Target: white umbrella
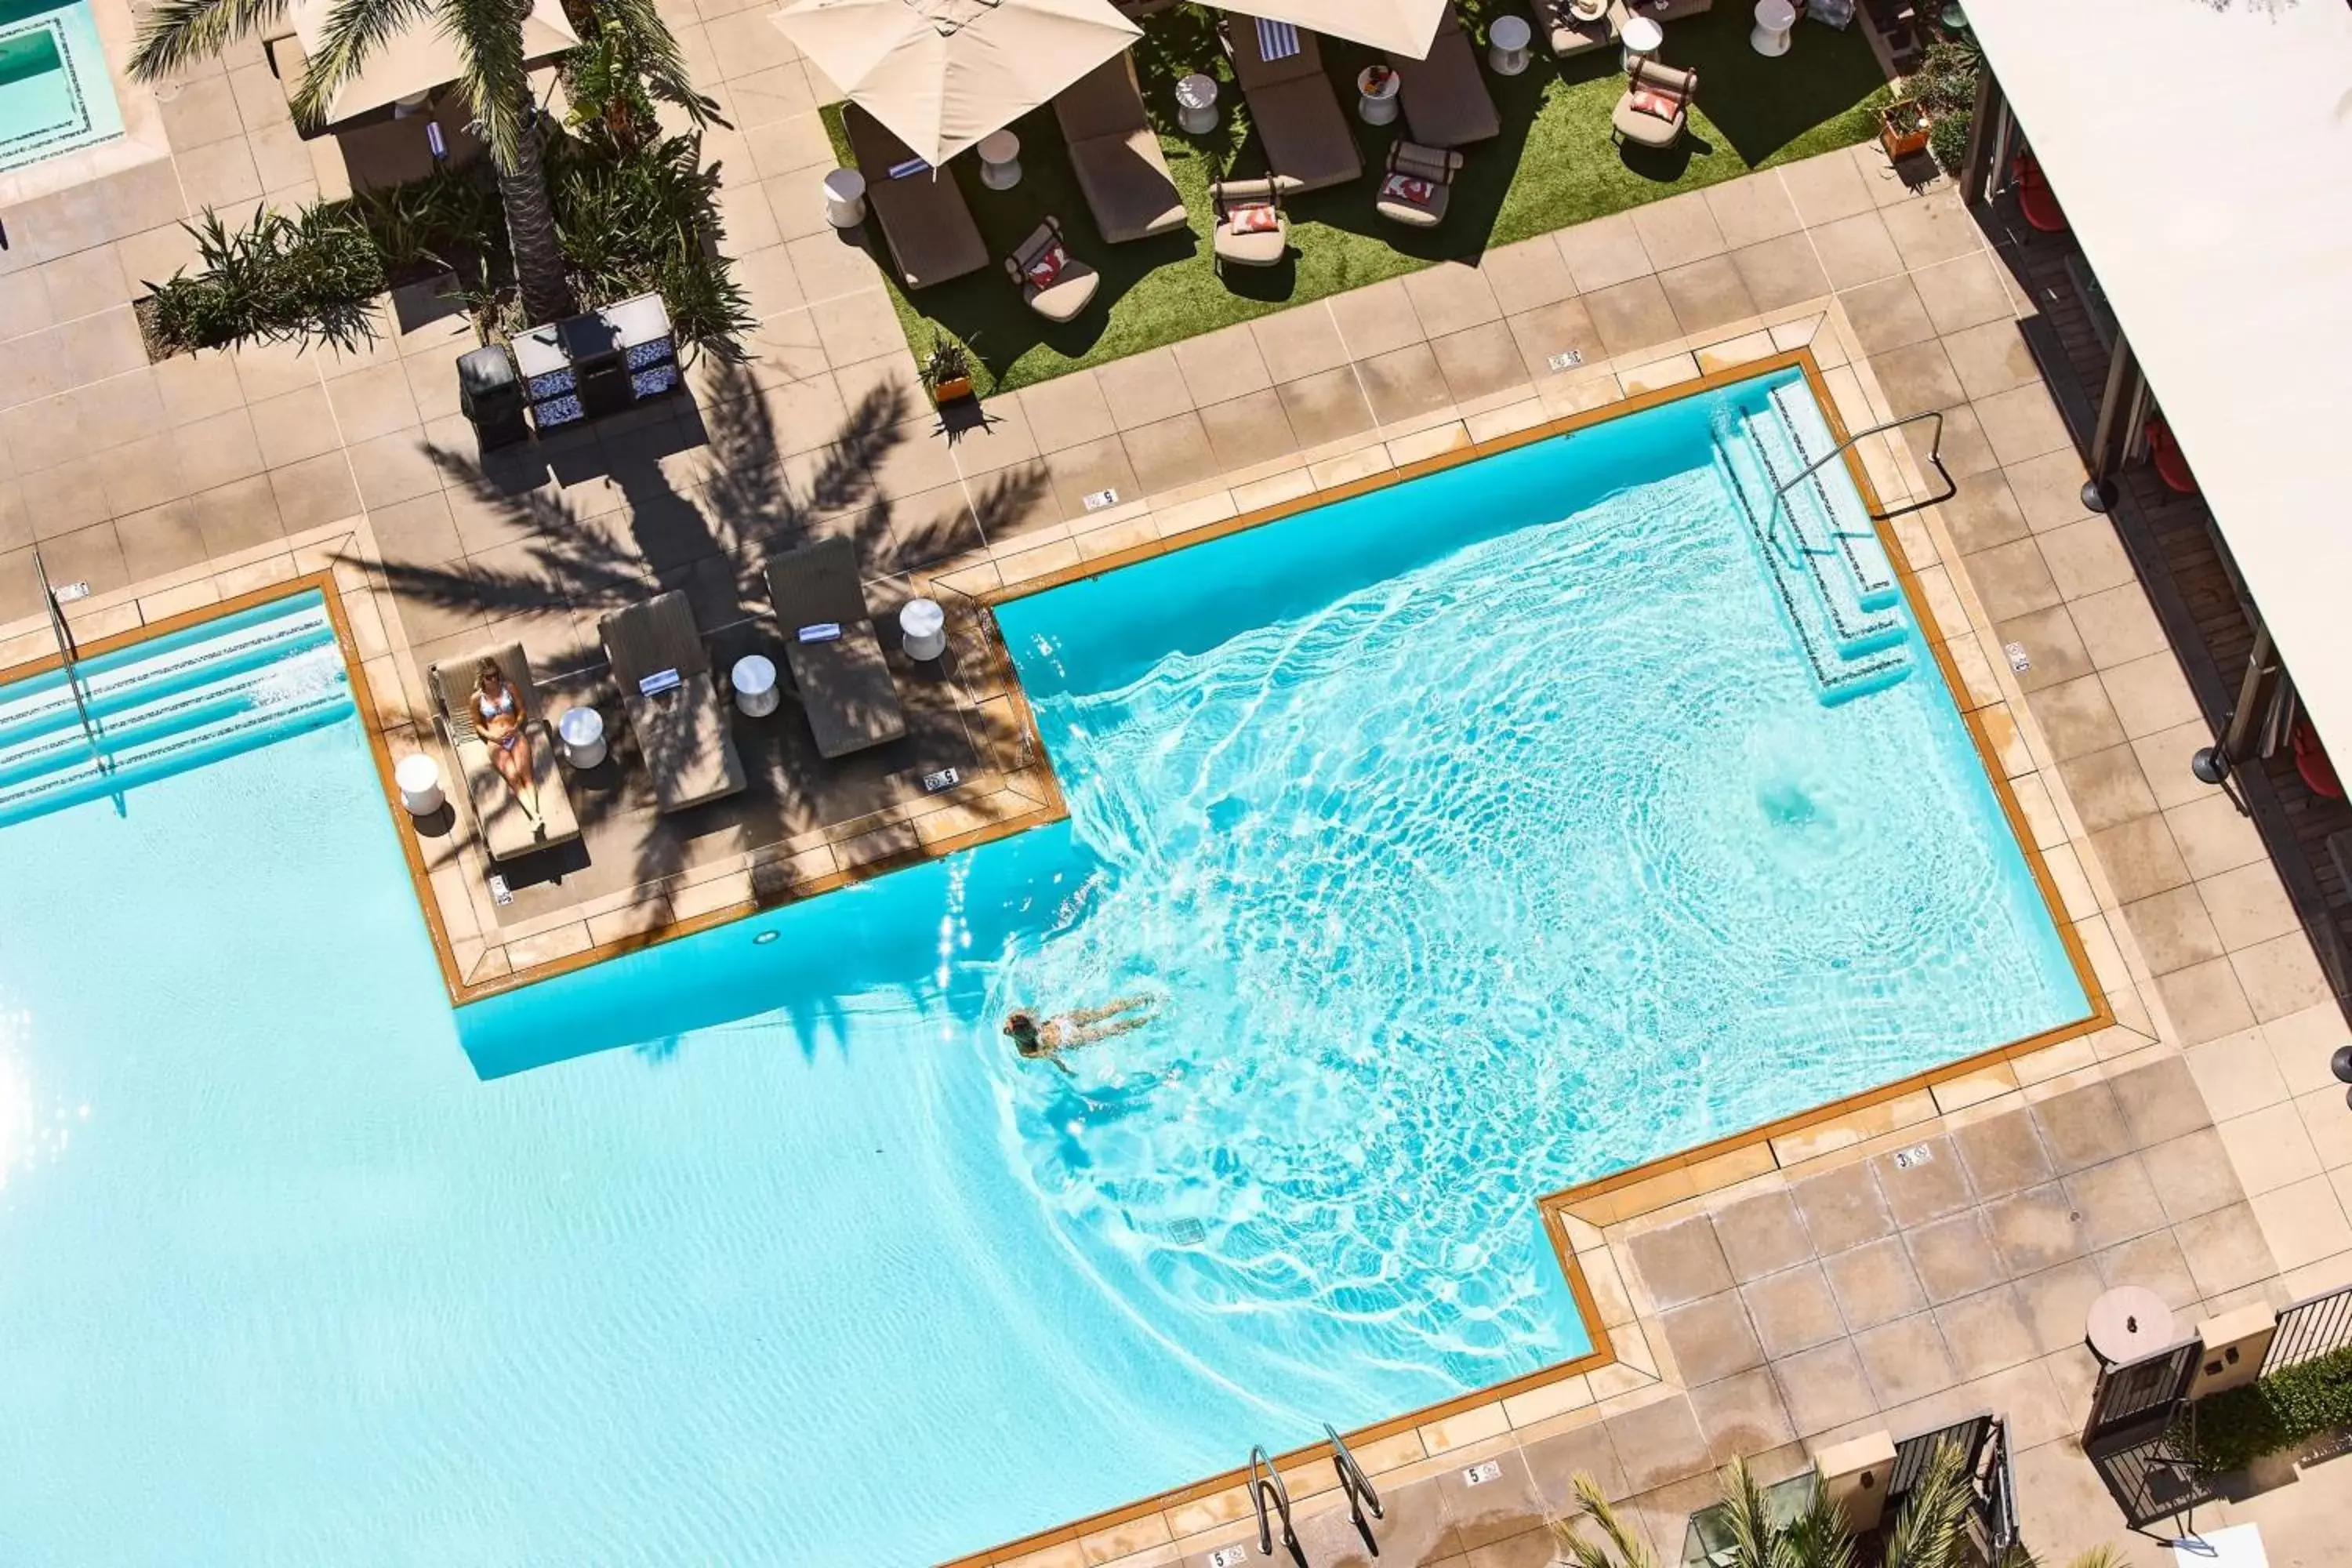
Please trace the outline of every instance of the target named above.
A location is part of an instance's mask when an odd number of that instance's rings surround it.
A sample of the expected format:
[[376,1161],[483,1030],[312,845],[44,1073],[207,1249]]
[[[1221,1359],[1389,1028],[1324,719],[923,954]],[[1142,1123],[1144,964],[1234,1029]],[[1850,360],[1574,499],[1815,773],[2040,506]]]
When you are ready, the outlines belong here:
[[771,18],[822,71],[926,161],[937,166],[1035,107],[1127,47],[1141,31],[1104,0],[799,0]]
[[1451,0],[1208,0],[1217,8],[1292,24],[1319,33],[1352,40],[1414,59],[1424,58]]
[[[324,124],[333,126],[405,101],[414,101],[457,80],[463,67],[436,15],[416,16],[407,26],[367,52],[360,71],[343,82],[326,107]],[[580,41],[564,13],[561,0],[536,0],[522,21],[525,61],[535,65],[575,48]],[[293,34],[307,60],[320,52],[334,0],[297,0],[290,16]]]

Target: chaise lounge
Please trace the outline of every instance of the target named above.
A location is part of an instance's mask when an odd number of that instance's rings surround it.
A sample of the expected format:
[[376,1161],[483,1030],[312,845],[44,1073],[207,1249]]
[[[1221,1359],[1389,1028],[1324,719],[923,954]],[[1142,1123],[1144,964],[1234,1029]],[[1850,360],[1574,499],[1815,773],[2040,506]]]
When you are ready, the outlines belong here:
[[708,656],[684,593],[674,590],[603,617],[600,633],[628,720],[655,786],[659,809],[665,813],[683,810],[741,791],[747,779],[732,737],[730,714],[712,679]]
[[1412,140],[1427,147],[1452,148],[1496,136],[1501,120],[1455,8],[1448,3],[1424,59],[1391,57],[1390,63],[1400,78],[1400,98]]
[[1615,44],[1619,39],[1625,16],[1622,0],[1608,0],[1597,5],[1580,4],[1579,0],[1536,0],[1537,23],[1543,30],[1552,55],[1561,59]]
[[1619,139],[1654,149],[1670,148],[1685,131],[1697,83],[1696,70],[1665,65],[1644,57],[1634,61],[1626,89],[1612,112],[1612,130]]
[[[778,617],[788,664],[820,755],[833,759],[904,736],[907,725],[896,686],[873,628],[860,581],[855,544],[840,537],[797,549],[771,560],[765,576]],[[802,627],[838,626],[837,637],[803,642]]]
[[1166,163],[1157,133],[1149,122],[1130,56],[1125,51],[1082,77],[1052,100],[1055,112],[1067,146],[1074,173],[1103,239],[1110,243],[1124,243],[1186,228],[1188,214]]
[[[581,828],[564,784],[544,707],[532,681],[528,658],[520,644],[510,643],[435,663],[426,673],[438,722],[463,776],[466,795],[488,858],[499,862],[580,837]],[[545,834],[535,834],[518,797],[493,763],[490,744],[477,731],[470,697],[482,662],[493,661],[520,704]]]
[[1223,31],[1236,73],[1272,169],[1298,191],[1310,191],[1349,183],[1362,174],[1361,158],[1328,77],[1324,73],[1316,34],[1303,27],[1295,28],[1296,50],[1278,58],[1266,58],[1268,38],[1285,37],[1279,30],[1289,26],[1236,15],[1229,18]]
[[987,267],[991,255],[951,172],[926,169],[895,179],[890,172],[915,161],[915,155],[893,132],[853,102],[843,106],[843,125],[866,186],[866,200],[891,252],[900,281],[908,289],[918,289]]

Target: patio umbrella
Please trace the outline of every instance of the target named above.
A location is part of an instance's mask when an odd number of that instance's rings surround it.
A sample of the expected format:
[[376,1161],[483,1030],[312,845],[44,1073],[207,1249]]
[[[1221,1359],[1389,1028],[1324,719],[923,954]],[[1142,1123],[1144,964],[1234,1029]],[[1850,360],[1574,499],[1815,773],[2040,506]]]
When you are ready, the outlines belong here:
[[1417,59],[1425,58],[1450,0],[1209,0],[1216,8],[1296,25],[1321,34],[1345,38]]
[[895,132],[916,153],[936,166],[1043,102],[1129,46],[1140,30],[1104,0],[798,0],[771,19],[849,97]]
[[[456,81],[463,69],[457,52],[433,17],[421,14],[404,30],[370,50],[362,71],[342,84],[326,110],[324,125],[336,126],[405,101],[414,101]],[[536,0],[522,24],[525,62],[535,65],[576,47],[580,40],[566,17],[561,0]],[[334,0],[296,0],[290,18],[295,37],[306,58],[317,55]]]

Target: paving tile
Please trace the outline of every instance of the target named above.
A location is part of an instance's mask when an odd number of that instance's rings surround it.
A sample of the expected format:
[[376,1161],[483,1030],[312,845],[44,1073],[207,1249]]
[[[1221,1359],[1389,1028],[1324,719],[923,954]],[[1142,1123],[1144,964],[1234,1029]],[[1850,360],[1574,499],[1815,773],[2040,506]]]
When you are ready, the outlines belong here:
[[441,478],[415,433],[405,431],[346,447],[362,504],[372,510],[438,489]]
[[1350,358],[1362,360],[1424,341],[1428,334],[1401,279],[1393,279],[1330,297],[1327,301]]
[[2277,1267],[2283,1270],[2295,1269],[2352,1248],[2352,1223],[2347,1221],[2343,1203],[2326,1177],[2315,1175],[2302,1182],[2254,1195],[2251,1202]]
[[1194,403],[1171,350],[1159,347],[1097,367],[1095,374],[1113,419],[1121,431],[1157,423],[1190,410]]
[[1628,1245],[1633,1266],[1652,1300],[1662,1310],[1719,1294],[1733,1286],[1733,1277],[1710,1222],[1703,1215],[1634,1235]]
[[2166,1216],[2144,1164],[2136,1154],[2083,1169],[2063,1178],[2062,1185],[2078,1222],[2085,1245],[2095,1252],[2157,1230],[2166,1224]]
[[1957,479],[1957,492],[1938,509],[1958,552],[1964,556],[2025,539],[2030,532],[2012,490],[1998,469]]
[[1830,282],[1809,237],[1800,232],[1741,246],[1729,256],[1757,310],[1760,312],[1785,309],[1829,295]]
[[1444,408],[1453,400],[1433,352],[1425,342],[1397,349],[1370,359],[1357,361],[1355,368],[1377,420],[1384,426]]
[[1553,235],[1548,234],[1486,251],[1478,263],[1500,310],[1507,315],[1549,304],[1574,296],[1578,288]]
[[2224,949],[2236,950],[2292,933],[2301,927],[2275,870],[2266,863],[2259,862],[2204,878],[2196,885]]
[[1792,1425],[1801,1437],[1811,1437],[1872,1415],[1879,1406],[1852,1339],[1841,1339],[1775,1362],[1771,1369]]
[[1855,1334],[1854,1346],[1883,1409],[1937,1394],[1959,1382],[1959,1373],[1933,1318],[1923,1312]]
[[1937,1309],[1933,1316],[1960,1378],[1969,1382],[2036,1359],[2041,1350],[2022,1300],[2012,1285],[2002,1284],[1948,1302]]
[[[1456,262],[1442,261],[1433,266],[1404,276],[1401,280],[1424,332],[1432,340],[1500,319],[1503,311],[1485,275],[1478,268]],[[1363,351],[1358,346],[1356,353],[1361,358]]]
[[1974,1201],[1962,1161],[1947,1137],[1927,1138],[1915,1147],[1926,1149],[1927,1159],[1897,1168],[1893,1152],[1874,1156],[1870,1163],[1896,1225],[1908,1228],[1955,1213]]
[[1817,1249],[1826,1257],[1893,1234],[1894,1220],[1867,1164],[1856,1163],[1801,1180],[1790,1190]]
[[1630,1489],[1605,1423],[1595,1421],[1524,1446],[1522,1451],[1534,1484],[1547,1509],[1559,1518],[1573,1515],[1576,1504],[1575,1479],[1588,1477],[1604,1496],[1613,1499],[1629,1495]]
[[268,470],[268,479],[284,530],[289,533],[297,533],[356,515],[361,510],[350,467],[341,451],[332,451]]
[[2155,1290],[2177,1313],[2192,1310],[2200,1297],[2177,1239],[2170,1228],[2158,1229],[2098,1253],[2093,1261],[2108,1289],[2134,1285]]
[[2230,959],[2256,1019],[2264,1022],[2296,1014],[2330,999],[2332,993],[2305,933],[2297,931],[2232,952]]
[[1797,1435],[1788,1411],[1769,1372],[1760,1365],[1692,1390],[1688,1401],[1715,1463],[1727,1464],[1736,1458],[1760,1454],[1795,1440]]
[[2014,671],[2021,689],[2029,693],[2094,674],[2094,667],[2067,608],[2061,603],[1994,623],[1994,639],[2005,647],[2013,642],[2024,650],[2030,662],[2025,669]]
[[2017,323],[2004,318],[1961,330],[1940,340],[1969,399],[1984,398],[2040,380],[2040,370]]
[[1321,302],[1285,311],[1251,322],[1249,330],[1255,338],[1262,359],[1274,383],[1280,384],[1323,373],[1345,365],[1350,357],[1330,310]]
[[1900,1237],[1890,1236],[1826,1258],[1822,1266],[1843,1318],[1856,1332],[1920,1310],[1927,1301]]
[[1571,298],[1508,317],[1508,322],[1528,376],[1539,379],[1555,374],[1549,363],[1553,356],[1573,349],[1586,362],[1597,362],[1608,356],[1582,299]]
[[[2101,670],[2101,679],[2125,732],[2135,740],[2177,728],[2202,716],[2177,661],[2168,649],[2118,665],[2111,664]],[[2191,804],[2204,797],[2200,795],[2181,804]]]
[[2219,1122],[2294,1100],[2259,1026],[2190,1047],[2184,1054],[2206,1103]]
[[2038,382],[1970,402],[1997,458],[2006,467],[2070,447],[2071,437],[2046,389]]
[[128,586],[130,581],[116,531],[110,522],[103,522],[44,540],[41,549],[52,583],[87,582],[96,595]]
[[1885,226],[1875,211],[1867,211],[1811,228],[1810,233],[1831,288],[1842,291],[1902,272],[1902,262]]
[[256,475],[201,492],[190,498],[189,503],[210,555],[226,555],[276,542],[284,538],[286,530],[271,484],[267,475]]
[[2126,1121],[2143,1148],[2174,1139],[2211,1124],[2210,1118],[2183,1058],[2168,1057],[2115,1076],[2109,1080]]
[[2122,911],[2151,973],[2159,976],[2223,957],[2224,951],[2194,886],[2185,885],[2126,906]]
[[1671,342],[1683,334],[1664,290],[1655,277],[1646,276],[1585,294],[1581,300],[1606,352],[1612,356],[1627,354]]
[[2156,991],[2180,1044],[2190,1047],[2244,1030],[2257,1022],[2231,961],[2216,959],[2157,976]]
[[2178,1225],[2174,1233],[2197,1288],[2209,1299],[2254,1284],[2278,1271],[2257,1216],[2251,1205],[2240,1203]]
[[2255,1197],[2322,1173],[2321,1163],[2294,1103],[2283,1101],[2218,1123],[2217,1131],[2246,1194]]
[[2085,1336],[2089,1308],[2106,1287],[2097,1268],[2088,1259],[2076,1259],[2029,1275],[2015,1281],[2014,1289],[2039,1348],[2046,1354],[2081,1345]]
[[[1500,1473],[1474,1486],[1465,1479],[1461,1467],[1449,1468],[1437,1475],[1439,1493],[1458,1549],[1468,1552],[1527,1532],[1530,1525],[1541,1520],[1543,1503],[1521,1453],[1510,1448],[1492,1458]],[[1360,1550],[1360,1541],[1350,1523],[1344,1527],[1343,1542]],[[1327,1562],[1345,1559],[1323,1558]]]
[[1842,150],[1786,165],[1779,172],[1801,222],[1811,228],[1854,216],[1874,212],[1875,203],[1854,162]]
[[1630,214],[1621,213],[1559,231],[1553,237],[1580,291],[1588,293],[1614,286],[1654,271],[1656,264],[1647,251]]
[[2088,477],[2081,460],[2070,446],[2020,461],[2003,469],[2029,527],[2038,532],[2062,528],[2093,515],[2082,505],[2081,493]]
[[1213,405],[1204,405],[1197,411],[1220,470],[1228,471],[1252,467],[1297,451],[1298,447],[1286,416],[1281,397],[1270,387]]
[[208,553],[193,510],[183,499],[114,520],[115,529],[129,580],[137,582],[184,570],[205,560]]
[[1895,204],[1881,213],[1906,268],[1921,268],[1981,249],[1984,243],[1982,232],[1957,194],[1948,193]]
[[2161,817],[2147,817],[2131,821],[2092,834],[2091,846],[2118,900],[2128,904],[2190,882],[2191,876]]
[[1712,1224],[1734,1279],[1742,1281],[1751,1280],[1791,1267],[1813,1257],[1813,1247],[1791,1197],[1784,1191],[1769,1191],[1749,1196],[1712,1213]]
[[1906,1230],[1905,1237],[1913,1266],[1929,1304],[1938,1304],[1986,1289],[2004,1278],[1988,1231],[1979,1212],[1970,1208]]
[[1948,334],[2013,315],[2013,309],[1999,260],[1990,252],[1974,251],[1957,258],[1914,270],[1913,278],[1937,334]]
[[1950,1135],[1977,1192],[1989,1200],[2046,1183],[2053,1173],[2049,1155],[2042,1146],[2032,1114],[2021,1109],[1962,1125]]
[[1245,323],[1225,328],[1172,345],[1176,362],[1195,406],[1203,407],[1270,388],[1274,384],[1249,325]]
[[2135,581],[2134,570],[2109,519],[2094,517],[2042,534],[2039,539],[2046,561],[2062,594],[2069,600],[2082,598]]
[[1940,341],[1927,341],[1873,354],[1870,362],[1894,417],[1901,417],[1950,407],[1965,401],[1962,390]]
[[1691,192],[1644,204],[1631,210],[1631,216],[1646,254],[1660,271],[1723,254],[1729,247],[1702,192]]
[[1895,349],[1935,340],[1938,334],[1910,276],[1899,273],[1848,289],[1838,296],[1852,330],[1852,342],[1866,355],[1878,355]]
[[1659,1318],[1684,1384],[1692,1388],[1761,1364],[1764,1358],[1738,1293],[1729,1290],[1664,1310]]
[[1145,495],[1179,488],[1216,471],[1213,452],[1199,415],[1188,412],[1171,418],[1126,430],[1122,435],[1128,456],[1135,470],[1139,491]]
[[1706,332],[1757,314],[1759,310],[1731,258],[1718,255],[1661,270],[1656,276],[1684,336]]
[[1701,193],[1727,246],[1734,249],[1800,233],[1803,224],[1779,173],[1768,170],[1705,188]]
[[1635,1493],[1645,1492],[1705,1472],[1711,1465],[1711,1456],[1686,1399],[1673,1395],[1605,1419],[1604,1424],[1623,1471],[1627,1487]]
[[2081,1220],[2058,1183],[2045,1184],[1988,1202],[1984,1213],[2003,1265],[2012,1277],[2024,1277],[2079,1258],[2089,1249]]
[[[123,273],[119,247],[108,243],[43,263],[35,272],[46,299],[47,317],[59,322],[121,305],[132,296]],[[31,331],[33,327],[16,327],[17,331]]]
[[1121,437],[1108,435],[1097,439],[1058,448],[1047,454],[1045,460],[1062,515],[1076,521],[1087,516],[1085,497],[1109,489],[1122,501],[1143,495]]
[[1767,1356],[1777,1360],[1842,1336],[1847,1331],[1821,1264],[1809,1261],[1795,1268],[1744,1284],[1739,1289],[1756,1336]]
[[1282,384],[1276,388],[1284,411],[1302,448],[1309,450],[1373,429],[1376,421],[1353,365],[1343,365]]
[[[35,537],[43,542],[109,520],[110,508],[107,494],[108,454],[75,458],[26,475],[19,484],[26,512]],[[54,581],[74,581],[52,574]]]
[[1528,384],[1529,377],[1509,325],[1497,320],[1444,336],[1433,336],[1430,344],[1453,402],[1465,403]]
[[2118,1157],[2137,1147],[2112,1089],[2104,1080],[2077,1088],[2035,1103],[2031,1110],[2053,1168],[2061,1174]]

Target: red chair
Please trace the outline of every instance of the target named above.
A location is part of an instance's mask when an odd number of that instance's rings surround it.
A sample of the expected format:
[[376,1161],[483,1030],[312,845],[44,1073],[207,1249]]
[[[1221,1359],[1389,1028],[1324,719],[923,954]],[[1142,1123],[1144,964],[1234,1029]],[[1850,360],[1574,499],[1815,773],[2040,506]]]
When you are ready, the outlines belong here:
[[2067,231],[2069,225],[2036,160],[2029,152],[2021,152],[2016,158],[2014,171],[2020,211],[2029,226],[2041,233],[2062,233]]
[[2298,772],[2308,787],[2316,795],[2326,799],[2339,800],[2345,798],[2345,791],[2319,737],[2307,721],[2299,721],[2292,731],[2292,743]]
[[2160,416],[2152,416],[2147,422],[2146,431],[2152,463],[2163,482],[2176,493],[2191,496],[2199,494],[2198,485],[2176,439],[2171,436],[2168,426]]

